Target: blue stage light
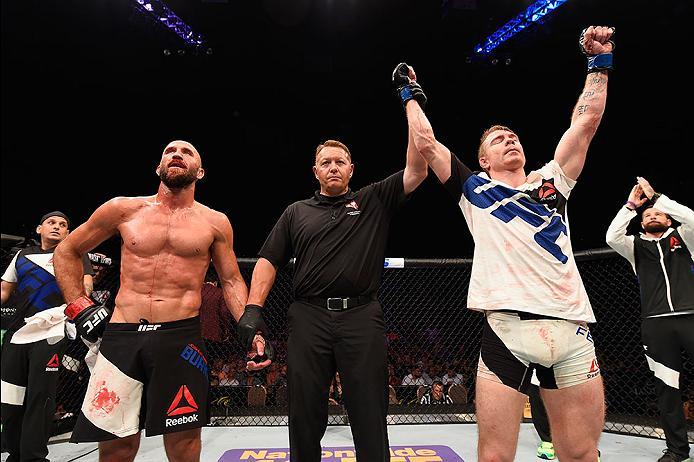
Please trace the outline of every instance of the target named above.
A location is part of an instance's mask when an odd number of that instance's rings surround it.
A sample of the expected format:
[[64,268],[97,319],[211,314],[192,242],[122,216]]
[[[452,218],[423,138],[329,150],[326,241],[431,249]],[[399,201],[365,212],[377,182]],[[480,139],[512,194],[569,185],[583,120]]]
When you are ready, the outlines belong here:
[[538,21],[545,16],[566,2],[568,0],[539,0],[532,4],[524,11],[509,21],[483,41],[475,46],[474,52],[480,54],[487,55],[505,41],[509,39],[533,23]]
[[172,31],[189,46],[199,47],[204,44],[204,39],[202,35],[196,33],[161,0],[135,0],[135,4],[138,10],[148,15],[152,16],[160,23]]

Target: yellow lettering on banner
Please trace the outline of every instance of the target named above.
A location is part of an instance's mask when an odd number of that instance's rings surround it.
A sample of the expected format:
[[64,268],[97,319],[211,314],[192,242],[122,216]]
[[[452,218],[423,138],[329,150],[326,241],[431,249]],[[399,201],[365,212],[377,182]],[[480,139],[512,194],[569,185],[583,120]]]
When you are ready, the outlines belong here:
[[275,452],[273,453],[269,453],[266,457],[269,459],[284,459],[288,457],[287,452]]
[[393,454],[400,456],[414,456],[416,455],[415,451],[411,448],[407,448],[395,450]]
[[439,456],[434,455],[432,456],[419,456],[411,457],[409,458],[409,462],[441,462],[444,460]]
[[341,457],[340,462],[355,462],[357,461],[356,457],[347,457],[346,458],[342,458]]
[[334,453],[334,457],[337,458],[355,458],[355,452],[352,450],[336,450]]
[[321,458],[333,457],[333,453],[330,451],[323,450],[322,453]]
[[242,454],[240,458],[242,460],[247,460],[251,458],[251,456],[254,460],[263,459],[267,456],[267,450],[262,450],[258,452],[256,452],[251,450],[247,450],[242,453]]
[[[391,456],[390,461],[391,462],[408,462],[408,461],[405,457]],[[391,451],[392,453],[392,450]]]
[[436,455],[436,451],[431,449],[418,449],[417,451],[416,449],[416,454],[422,456],[432,456]]

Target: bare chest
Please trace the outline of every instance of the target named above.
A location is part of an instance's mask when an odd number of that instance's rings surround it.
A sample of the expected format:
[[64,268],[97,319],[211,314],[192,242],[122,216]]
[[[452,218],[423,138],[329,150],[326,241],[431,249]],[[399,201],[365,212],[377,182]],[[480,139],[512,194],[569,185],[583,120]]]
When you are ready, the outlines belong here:
[[189,211],[185,211],[170,213],[164,213],[148,210],[144,210],[120,227],[123,250],[127,252],[143,258],[164,253],[184,258],[197,257],[209,257],[209,250],[214,240],[214,234],[208,221],[200,214]]

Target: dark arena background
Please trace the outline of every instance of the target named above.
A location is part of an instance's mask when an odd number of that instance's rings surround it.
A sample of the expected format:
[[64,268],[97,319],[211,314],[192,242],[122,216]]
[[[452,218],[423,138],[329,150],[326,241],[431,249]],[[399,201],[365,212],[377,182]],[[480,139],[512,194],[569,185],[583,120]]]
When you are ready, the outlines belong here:
[[[481,131],[496,122],[513,128],[524,146],[528,172],[551,160],[585,80],[585,58],[578,49],[578,35],[589,24],[614,26],[616,46],[605,113],[568,208],[572,246],[598,322],[591,326],[605,383],[606,433],[627,434],[631,441],[662,438],[653,381],[641,345],[638,282],[627,261],[605,247],[605,233],[612,218],[625,201],[637,175],[647,178],[657,191],[692,207],[691,74],[683,70],[691,52],[692,3],[685,0],[667,2],[575,0],[547,2],[511,0],[124,0],[11,0],[1,2],[1,34],[2,272],[18,249],[31,243],[39,217],[49,210],[63,210],[76,225],[85,221],[96,207],[112,197],[154,195],[159,180],[154,172],[166,143],[177,138],[192,142],[200,152],[207,175],[197,184],[196,200],[228,215],[234,229],[234,248],[248,283],[260,247],[287,204],[309,197],[318,186],[311,171],[316,144],[331,137],[350,147],[355,168],[351,186],[355,190],[404,168],[408,129],[403,110],[391,86],[391,71],[402,60],[413,66],[428,98],[426,110],[438,139],[474,167]],[[386,316],[391,377],[389,424],[474,424],[474,378],[483,317],[465,307],[474,244],[460,211],[431,173],[393,221],[386,255],[404,261],[404,268],[386,268],[379,294]],[[286,426],[286,310],[291,302],[292,264],[280,272],[265,311],[279,357],[271,371],[248,375],[239,370],[241,354],[233,323],[220,329],[210,320],[211,426]],[[72,341],[61,366],[54,435],[57,446],[72,429],[90,375],[84,363],[85,346]],[[465,380],[450,392],[454,404],[432,410],[417,403],[425,389],[400,384],[415,366],[433,376],[456,372]],[[490,53],[475,52],[480,43],[536,2],[553,6],[519,26]],[[113,261],[98,278],[97,289],[116,293],[119,281],[119,239],[113,238],[96,249]],[[691,440],[694,433],[694,363],[687,356],[680,384]],[[350,423],[342,406],[330,406],[330,425]],[[13,314],[11,300],[2,308],[3,326]],[[644,460],[656,460],[659,451],[644,453]],[[220,451],[206,460],[222,460]],[[534,460],[519,453],[517,461]],[[465,444],[474,449],[476,437]]]

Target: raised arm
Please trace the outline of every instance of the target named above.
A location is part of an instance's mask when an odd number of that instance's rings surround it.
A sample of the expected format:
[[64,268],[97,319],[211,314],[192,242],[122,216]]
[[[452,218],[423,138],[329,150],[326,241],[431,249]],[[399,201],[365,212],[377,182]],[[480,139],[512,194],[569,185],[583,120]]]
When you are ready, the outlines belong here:
[[56,248],[54,252],[54,259],[55,277],[66,302],[69,303],[86,294],[82,258],[86,253],[117,233],[124,211],[124,202],[129,200],[125,198],[116,198],[107,202],[98,208],[87,221],[69,234]]
[[409,194],[415,190],[424,180],[428,174],[428,166],[426,160],[421,156],[416,147],[411,131],[408,128],[408,141],[406,163],[403,179],[405,194]]
[[588,71],[583,90],[573,110],[570,127],[563,135],[556,149],[554,158],[559,164],[566,175],[570,178],[577,179],[583,169],[589,145],[593,138],[601,121],[605,108],[607,93],[608,71],[612,66],[612,57],[613,43],[610,39],[614,32],[614,28],[600,26],[596,27],[591,26],[584,30],[581,36],[580,44],[584,52],[588,57]]
[[238,322],[243,313],[244,308],[248,297],[248,291],[246,283],[241,274],[233,247],[233,229],[226,215],[219,213],[217,228],[217,234],[211,248],[212,261],[218,274],[226,305],[234,318]]
[[653,201],[654,207],[667,214],[674,219],[681,223],[678,230],[682,238],[690,251],[694,251],[694,210],[679,203],[669,198],[663,194],[656,193],[654,189],[646,179],[642,177],[637,177],[637,181],[644,194],[649,200]]
[[641,197],[643,193],[640,185],[635,185],[630,192],[627,202],[620,209],[610,224],[606,234],[606,241],[609,246],[631,263],[632,267],[635,265],[634,248],[634,237],[626,234],[627,228],[632,219],[637,215],[635,210],[642,205],[646,199]]
[[[411,130],[408,126],[408,141],[406,163],[403,180],[405,195],[414,191],[428,175],[428,168],[426,160],[421,156],[416,147]],[[423,107],[426,101],[426,97],[421,88],[416,81],[416,76],[413,69],[403,62],[394,69],[392,76],[392,81],[398,92],[401,97],[401,89],[405,88],[409,91],[408,95],[417,100]],[[405,105],[406,100],[402,100]]]
[[432,169],[441,183],[445,183],[451,177],[451,153],[448,148],[436,140],[430,123],[424,112],[416,101],[411,100],[406,103],[406,109],[409,131],[415,146],[418,151]]
[[427,100],[420,85],[416,81],[416,75],[413,69],[405,63],[401,63],[394,69],[392,81],[397,93],[405,108],[408,124],[408,167],[411,159],[418,169],[422,167],[417,158],[411,154],[412,148],[417,151],[434,172],[442,183],[446,182],[451,174],[451,153],[447,148],[436,140],[430,123],[423,112],[423,108]]

